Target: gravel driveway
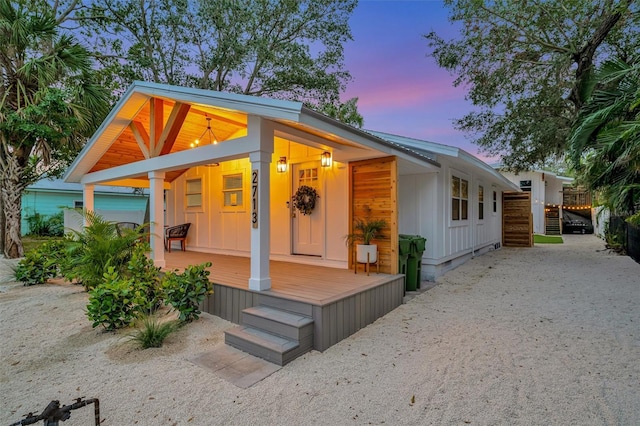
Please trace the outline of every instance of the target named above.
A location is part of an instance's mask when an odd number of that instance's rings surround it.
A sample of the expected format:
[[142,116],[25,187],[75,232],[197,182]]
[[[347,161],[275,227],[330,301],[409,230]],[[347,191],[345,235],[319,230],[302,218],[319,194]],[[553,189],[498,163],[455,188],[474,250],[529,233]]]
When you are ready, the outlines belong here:
[[[240,389],[190,361],[194,356],[218,348],[230,323],[208,315],[171,336],[163,348],[144,351],[133,349],[122,337],[92,329],[83,312],[87,295],[72,285],[10,286],[0,297],[0,424],[8,424],[30,411],[41,411],[52,398],[67,403],[80,396],[100,399],[103,425],[183,425],[320,424],[343,425],[378,424],[411,425],[637,425],[640,419],[640,266],[629,258],[606,252],[603,242],[590,235],[568,236],[564,245],[538,245],[530,249],[502,249],[471,260],[439,280],[438,285],[323,353],[311,352],[247,389]],[[91,407],[74,411],[69,426],[91,424]]]

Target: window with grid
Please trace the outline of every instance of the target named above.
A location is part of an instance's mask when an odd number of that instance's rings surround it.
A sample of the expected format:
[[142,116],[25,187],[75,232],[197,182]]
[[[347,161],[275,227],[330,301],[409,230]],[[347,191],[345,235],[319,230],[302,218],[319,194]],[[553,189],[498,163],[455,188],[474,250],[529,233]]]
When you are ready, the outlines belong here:
[[242,172],[238,174],[228,175],[223,176],[223,207],[237,207],[243,205],[243,177]]
[[317,189],[318,183],[318,167],[312,168],[298,169],[298,185],[301,186],[306,185]]
[[186,196],[186,208],[202,207],[202,178],[194,178],[192,179],[186,179],[186,190],[185,192]]
[[468,220],[468,181],[452,175],[452,220]]
[[479,186],[478,189],[478,218],[479,220],[483,220],[484,216],[484,191],[483,186]]

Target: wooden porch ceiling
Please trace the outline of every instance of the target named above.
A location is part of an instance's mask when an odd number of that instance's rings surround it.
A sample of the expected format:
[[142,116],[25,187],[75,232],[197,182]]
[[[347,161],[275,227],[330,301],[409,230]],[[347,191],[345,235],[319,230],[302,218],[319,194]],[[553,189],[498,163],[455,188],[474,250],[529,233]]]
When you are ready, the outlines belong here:
[[[169,154],[191,149],[194,141],[201,138],[200,146],[211,143],[209,135],[205,133],[209,117],[212,131],[218,143],[227,143],[238,137],[247,136],[248,113],[207,105],[179,103],[169,98],[155,97],[146,101],[130,120],[89,172],[95,172],[144,160],[150,157]],[[280,120],[281,129],[292,129],[292,140],[298,140],[300,135],[306,135],[314,139],[316,146],[322,149],[360,150],[357,144],[334,135],[292,121]],[[165,181],[172,182],[187,170],[186,169],[166,172]],[[165,142],[160,148],[154,149],[156,143],[162,143],[161,138]],[[135,177],[135,179],[147,180],[147,175]],[[286,134],[275,139],[287,138]]]
[[[368,277],[361,268],[356,275],[353,270],[340,269],[278,261],[270,261],[270,273],[272,281],[272,288],[264,294],[278,295],[289,299],[321,306],[373,287],[388,281],[389,275],[372,273]],[[223,255],[189,251],[185,252],[174,251],[165,254],[166,270],[183,269],[190,265],[194,265],[208,262],[212,262],[210,281],[227,286],[244,289],[248,289],[248,282],[250,275],[250,259],[246,257]]]
[[[247,118],[246,114],[208,107],[192,106],[187,105],[182,112],[178,111],[174,112],[176,105],[175,101],[168,99],[154,98],[162,103],[158,111],[162,117],[162,123],[154,130],[158,137],[171,118],[172,112],[176,115],[174,133],[170,138],[170,143],[164,146],[162,152],[157,154],[164,155],[190,149],[193,142],[202,136],[207,127],[207,117],[211,118],[211,128],[218,142],[223,142],[229,139],[245,135],[247,131]],[[149,135],[153,134],[151,127],[152,105],[148,100],[129,124],[90,171],[94,172],[130,163],[144,160],[146,155],[143,150],[150,151]],[[186,170],[177,170],[166,173],[166,181],[171,182],[181,175]],[[209,136],[205,135],[202,145],[210,143]],[[145,147],[141,147],[137,138],[143,138]],[[146,179],[146,176],[140,176],[139,179]]]

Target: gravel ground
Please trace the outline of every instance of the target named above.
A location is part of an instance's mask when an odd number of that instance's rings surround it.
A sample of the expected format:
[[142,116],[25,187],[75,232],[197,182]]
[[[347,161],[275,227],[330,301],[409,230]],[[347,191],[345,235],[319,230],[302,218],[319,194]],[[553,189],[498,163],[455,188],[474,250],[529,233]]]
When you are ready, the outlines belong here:
[[[564,245],[539,245],[530,249],[505,249],[475,258],[438,280],[438,285],[322,353],[314,351],[298,359],[248,389],[241,389],[188,360],[221,344],[229,322],[207,315],[170,337],[162,349],[135,350],[123,337],[127,333],[111,334],[92,328],[83,311],[88,297],[79,286],[51,284],[27,287],[14,283],[0,282],[0,424],[10,424],[31,411],[39,412],[54,398],[66,405],[78,397],[100,398],[102,425],[206,425],[289,424],[508,425],[637,425],[640,411],[640,266],[629,258],[606,252],[603,242],[592,236],[566,236]],[[93,425],[91,408],[73,410],[69,425]],[[3,261],[0,277],[10,277],[7,261]]]

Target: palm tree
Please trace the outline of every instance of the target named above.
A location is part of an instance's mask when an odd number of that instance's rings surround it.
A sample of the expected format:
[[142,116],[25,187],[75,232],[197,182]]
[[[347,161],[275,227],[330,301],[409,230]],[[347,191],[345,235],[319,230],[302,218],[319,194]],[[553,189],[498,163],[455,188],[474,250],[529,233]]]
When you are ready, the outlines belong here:
[[30,2],[0,0],[0,184],[2,205],[5,216],[4,233],[4,252],[7,257],[14,258],[23,255],[20,227],[21,213],[21,196],[27,186],[44,177],[52,177],[60,174],[107,112],[109,99],[106,91],[94,82],[91,54],[71,36],[63,33],[53,9],[42,2],[38,2],[38,10],[30,10],[27,6]]
[[592,81],[587,102],[582,109],[570,138],[570,157],[579,179],[590,189],[598,192],[604,204],[612,210],[621,214],[632,214],[637,210],[640,196],[640,67],[638,63],[630,65],[622,61],[611,60],[605,63]]

